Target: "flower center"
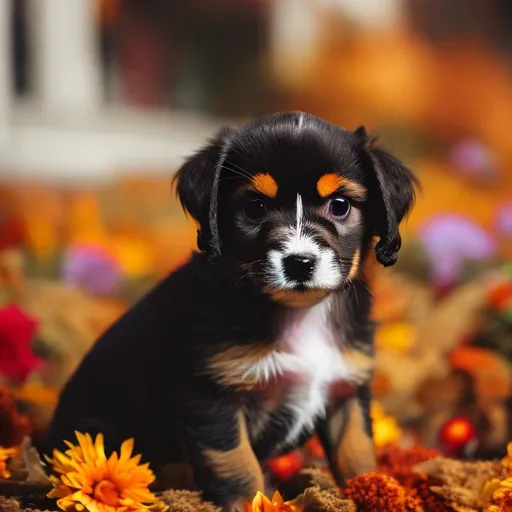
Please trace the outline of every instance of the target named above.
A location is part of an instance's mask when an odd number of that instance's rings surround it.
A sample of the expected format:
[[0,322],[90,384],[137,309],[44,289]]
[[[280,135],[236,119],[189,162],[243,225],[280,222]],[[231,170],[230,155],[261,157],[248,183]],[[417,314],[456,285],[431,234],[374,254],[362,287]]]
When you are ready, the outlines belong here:
[[118,489],[115,484],[110,481],[106,480],[102,480],[95,486],[94,491],[94,498],[102,503],[110,506],[114,506],[118,505],[119,495]]

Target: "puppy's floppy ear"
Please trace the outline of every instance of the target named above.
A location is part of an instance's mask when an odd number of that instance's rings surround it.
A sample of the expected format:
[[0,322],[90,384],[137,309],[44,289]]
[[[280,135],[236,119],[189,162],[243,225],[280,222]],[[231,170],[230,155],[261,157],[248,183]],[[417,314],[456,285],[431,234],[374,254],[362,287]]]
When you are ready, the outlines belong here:
[[369,207],[375,233],[380,239],[375,248],[377,260],[384,266],[392,266],[397,260],[397,254],[401,246],[401,237],[399,231],[400,223],[410,210],[414,203],[416,190],[420,190],[420,183],[413,173],[399,160],[386,150],[378,146],[376,138],[367,135],[365,128],[361,126],[353,132],[353,139],[359,159],[364,168],[369,195]]
[[199,250],[214,253],[220,253],[220,244],[217,225],[217,192],[220,170],[225,154],[226,143],[233,128],[224,126],[208,144],[186,160],[173,179],[178,197],[184,210],[200,225],[197,234],[197,242]]

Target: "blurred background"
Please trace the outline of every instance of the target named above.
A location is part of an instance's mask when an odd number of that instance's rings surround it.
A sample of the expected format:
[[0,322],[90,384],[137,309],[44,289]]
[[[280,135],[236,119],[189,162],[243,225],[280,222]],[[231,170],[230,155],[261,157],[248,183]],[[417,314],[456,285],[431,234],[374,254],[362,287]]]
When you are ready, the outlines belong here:
[[43,433],[61,385],[99,334],[156,281],[186,259],[195,245],[195,228],[184,216],[171,189],[171,177],[182,161],[224,122],[239,122],[273,111],[295,109],[311,112],[350,129],[365,124],[418,173],[425,189],[404,229],[405,244],[396,267],[384,271],[372,266],[371,277],[378,325],[374,412],[378,444],[411,439],[461,457],[501,454],[512,435],[512,141],[510,135],[512,102],[512,5],[507,0],[141,0],[0,0],[0,445],[17,444],[24,432]]

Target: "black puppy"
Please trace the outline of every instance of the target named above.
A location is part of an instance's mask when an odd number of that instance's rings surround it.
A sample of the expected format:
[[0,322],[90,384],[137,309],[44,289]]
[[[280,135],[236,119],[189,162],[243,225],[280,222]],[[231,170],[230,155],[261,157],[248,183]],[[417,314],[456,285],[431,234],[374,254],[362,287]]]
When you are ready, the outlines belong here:
[[412,206],[417,180],[403,164],[375,144],[362,127],[351,133],[303,112],[272,114],[244,127],[223,129],[210,144],[186,161],[176,176],[178,195],[184,207],[199,224],[198,243],[200,251],[131,309],[99,339],[63,390],[50,430],[48,448],[61,447],[64,439],[73,439],[73,430],[103,434],[110,449],[116,449],[124,438],[135,437],[136,448],[158,473],[173,464],[188,463],[205,498],[231,511],[264,487],[260,462],[300,445],[315,431],[319,434],[338,481],[375,468],[369,408],[373,355],[373,326],[370,320],[371,296],[361,272],[375,236],[377,260],[386,266],[394,264],[401,244],[398,225]]

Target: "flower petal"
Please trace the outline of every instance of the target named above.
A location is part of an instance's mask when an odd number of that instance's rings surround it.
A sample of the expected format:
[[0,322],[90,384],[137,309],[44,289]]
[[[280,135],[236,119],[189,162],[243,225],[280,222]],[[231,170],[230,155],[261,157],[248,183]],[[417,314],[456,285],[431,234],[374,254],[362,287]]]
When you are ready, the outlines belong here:
[[96,436],[96,437],[94,445],[96,456],[98,459],[102,460],[106,460],[106,457],[104,447],[104,438],[102,434],[101,433]]
[[134,438],[130,438],[123,442],[121,446],[120,454],[120,458],[119,458],[121,462],[127,462],[130,458],[132,454],[134,447]]
[[276,508],[268,498],[260,491],[258,491],[255,496],[252,502],[252,512],[276,512]]
[[282,496],[278,490],[276,490],[273,495],[271,500],[274,505],[279,505],[284,503]]

